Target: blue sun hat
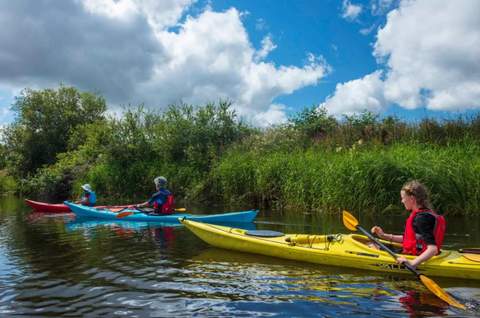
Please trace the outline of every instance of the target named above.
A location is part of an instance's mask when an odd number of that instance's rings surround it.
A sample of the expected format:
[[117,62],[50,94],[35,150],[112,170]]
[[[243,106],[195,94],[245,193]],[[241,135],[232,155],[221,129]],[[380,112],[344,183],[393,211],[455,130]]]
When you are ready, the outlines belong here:
[[89,185],[91,184],[85,184],[80,187],[85,191],[90,193],[94,191],[93,190],[91,186]]

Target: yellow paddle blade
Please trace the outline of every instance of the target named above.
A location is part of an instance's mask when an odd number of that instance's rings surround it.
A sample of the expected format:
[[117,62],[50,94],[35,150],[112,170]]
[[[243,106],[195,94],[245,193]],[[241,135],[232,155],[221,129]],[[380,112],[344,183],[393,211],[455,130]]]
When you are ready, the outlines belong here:
[[116,217],[117,218],[121,218],[134,214],[134,212],[128,211],[124,212],[122,212],[117,214]]
[[176,207],[175,212],[186,212],[186,208],[177,208]]
[[352,231],[356,231],[359,222],[358,221],[352,214],[347,211],[344,210],[342,213],[343,222],[345,226],[346,227],[350,230]]
[[466,309],[465,305],[462,304],[453,298],[444,290],[432,280],[424,275],[420,274],[419,277],[422,282],[431,292],[444,301],[450,305],[461,309]]

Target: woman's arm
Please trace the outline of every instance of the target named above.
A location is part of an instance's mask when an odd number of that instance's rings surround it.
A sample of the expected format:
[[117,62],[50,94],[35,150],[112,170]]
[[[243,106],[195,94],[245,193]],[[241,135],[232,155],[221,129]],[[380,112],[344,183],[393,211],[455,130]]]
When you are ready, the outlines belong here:
[[427,247],[425,251],[414,259],[414,260],[410,261],[403,257],[398,257],[397,260],[398,263],[407,263],[411,265],[411,266],[415,268],[422,263],[428,260],[437,254],[438,250],[436,245],[427,245]]
[[386,240],[391,241],[389,242],[402,243],[403,241],[403,237],[402,235],[386,234],[385,234],[383,239]]
[[375,234],[380,238],[384,240],[387,240],[391,242],[402,243],[403,241],[403,236],[401,235],[397,235],[384,233],[383,229],[382,228],[378,226],[374,226],[371,230],[372,234]]

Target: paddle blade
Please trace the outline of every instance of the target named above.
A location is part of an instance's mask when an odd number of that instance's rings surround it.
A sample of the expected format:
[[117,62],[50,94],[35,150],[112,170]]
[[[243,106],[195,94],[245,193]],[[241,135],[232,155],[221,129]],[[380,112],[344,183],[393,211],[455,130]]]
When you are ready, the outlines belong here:
[[122,212],[117,214],[116,217],[117,218],[123,218],[130,215],[134,214],[134,212],[128,211],[124,212]]
[[186,208],[177,208],[176,207],[175,212],[186,212]]
[[420,274],[419,277],[422,282],[431,292],[444,301],[450,305],[461,309],[466,309],[465,305],[464,305],[460,303],[452,297],[444,290],[437,284],[432,280],[424,275]]
[[344,210],[342,214],[343,224],[344,222],[345,227],[352,231],[357,231],[358,221],[352,214],[347,211]]

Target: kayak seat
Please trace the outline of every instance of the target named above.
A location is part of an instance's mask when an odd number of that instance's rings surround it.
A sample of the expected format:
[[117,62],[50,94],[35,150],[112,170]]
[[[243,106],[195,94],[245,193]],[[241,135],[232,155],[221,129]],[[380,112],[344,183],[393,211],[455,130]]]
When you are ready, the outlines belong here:
[[281,232],[268,230],[250,230],[245,232],[246,235],[261,237],[277,237],[284,236],[285,234]]

